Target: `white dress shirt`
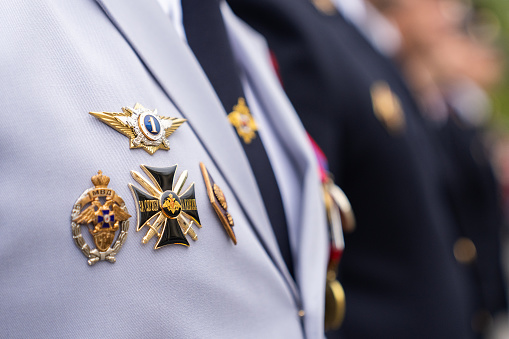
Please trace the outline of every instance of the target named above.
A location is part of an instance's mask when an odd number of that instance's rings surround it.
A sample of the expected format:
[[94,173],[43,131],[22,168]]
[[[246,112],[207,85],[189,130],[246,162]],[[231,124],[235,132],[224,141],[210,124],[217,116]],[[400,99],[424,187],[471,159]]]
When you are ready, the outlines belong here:
[[399,49],[401,44],[401,35],[396,26],[387,19],[373,6],[369,3],[363,0],[332,0],[337,9],[341,12],[346,19],[352,23],[379,52],[389,57],[393,57]]

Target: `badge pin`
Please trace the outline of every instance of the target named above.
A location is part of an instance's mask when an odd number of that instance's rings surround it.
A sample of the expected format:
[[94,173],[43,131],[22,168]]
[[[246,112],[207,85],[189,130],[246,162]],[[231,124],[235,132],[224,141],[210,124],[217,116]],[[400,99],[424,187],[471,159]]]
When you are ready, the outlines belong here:
[[209,199],[223,226],[228,235],[236,246],[237,243],[236,237],[233,230],[234,222],[232,217],[228,211],[228,206],[224,194],[218,185],[214,182],[204,164],[200,162],[200,167],[204,181],[206,186],[207,192]]
[[146,226],[148,230],[141,243],[147,244],[151,238],[157,235],[158,239],[154,249],[158,249],[166,245],[177,244],[189,246],[186,234],[196,241],[198,237],[192,226],[194,224],[201,228],[200,221],[196,204],[194,182],[183,192],[183,188],[188,175],[188,170],[183,171],[178,180],[174,183],[177,165],[165,168],[158,168],[141,165],[141,167],[150,180],[145,179],[141,174],[135,171],[131,171],[132,177],[147,191],[145,192],[129,183],[137,208],[137,232]]
[[243,140],[246,144],[250,144],[252,140],[256,137],[257,126],[247,106],[244,98],[239,98],[237,105],[234,105],[233,110],[228,116],[230,123],[235,127],[238,134]]
[[170,150],[168,137],[187,120],[178,118],[172,118],[158,115],[157,109],[153,110],[145,108],[137,102],[133,108],[127,107],[122,107],[122,112],[88,112],[92,115],[124,135],[130,139],[130,148],[142,148],[151,155],[160,149],[166,150]]
[[337,14],[337,10],[335,6],[331,0],[311,0],[312,4],[314,5],[317,10],[326,15],[333,15]]
[[326,330],[331,330],[339,328],[343,322],[346,308],[345,295],[342,285],[337,279],[336,274],[340,260],[342,254],[345,246],[343,231],[352,232],[355,228],[355,218],[349,201],[344,193],[333,181],[329,174],[323,181],[323,190],[331,244],[329,263],[327,268],[325,310],[325,326]]
[[[71,216],[71,225],[73,238],[76,245],[88,259],[88,264],[92,265],[101,260],[106,260],[112,263],[116,261],[115,256],[125,242],[128,233],[130,216],[123,200],[113,189],[107,187],[111,179],[98,170],[98,174],[90,178],[95,187],[85,190],[74,204]],[[92,237],[96,248],[92,249],[86,242],[81,230],[82,227],[87,227]],[[115,241],[115,236],[119,229],[119,233]]]
[[388,84],[383,81],[378,81],[371,86],[371,93],[373,108],[375,115],[382,123],[390,133],[395,134],[401,133],[405,128],[405,119],[400,100],[391,90]]

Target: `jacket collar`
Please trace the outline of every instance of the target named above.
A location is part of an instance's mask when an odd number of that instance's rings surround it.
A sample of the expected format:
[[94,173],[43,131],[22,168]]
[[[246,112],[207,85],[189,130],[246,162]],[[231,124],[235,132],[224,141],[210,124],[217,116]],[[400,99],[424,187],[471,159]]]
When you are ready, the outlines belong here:
[[[235,195],[265,249],[288,283],[295,298],[299,303],[299,298],[296,287],[289,274],[281,255],[264,207],[255,179],[244,152],[233,129],[226,118],[226,113],[202,69],[189,48],[177,34],[170,20],[156,2],[137,0],[122,1],[112,0],[96,0],[107,15],[133,49],[148,70],[175,106],[188,121],[189,125],[208,153],[224,179]],[[149,18],[150,22],[144,22],[143,18]],[[199,92],[199,101],[195,94]]]
[[327,239],[328,235],[326,227],[325,210],[322,193],[320,188],[316,158],[308,140],[307,135],[293,108],[279,85],[274,71],[270,66],[269,51],[264,40],[233,15],[225,4],[222,9],[233,46],[238,59],[244,60],[244,71],[250,85],[257,96],[273,127],[277,130],[279,139],[298,173],[300,190],[300,204],[298,222],[289,225],[290,241],[292,247],[296,269],[296,279],[301,292],[302,305],[306,314],[304,320],[307,337],[314,337],[323,336],[323,326],[326,268],[328,254]]

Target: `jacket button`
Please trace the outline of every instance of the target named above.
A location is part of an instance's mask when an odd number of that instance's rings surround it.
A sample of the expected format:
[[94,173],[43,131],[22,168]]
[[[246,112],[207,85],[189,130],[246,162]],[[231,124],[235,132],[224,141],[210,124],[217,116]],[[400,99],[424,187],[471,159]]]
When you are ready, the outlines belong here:
[[454,255],[457,261],[463,264],[467,264],[472,263],[476,259],[477,255],[477,251],[475,245],[471,239],[465,237],[461,237],[455,242],[454,247]]

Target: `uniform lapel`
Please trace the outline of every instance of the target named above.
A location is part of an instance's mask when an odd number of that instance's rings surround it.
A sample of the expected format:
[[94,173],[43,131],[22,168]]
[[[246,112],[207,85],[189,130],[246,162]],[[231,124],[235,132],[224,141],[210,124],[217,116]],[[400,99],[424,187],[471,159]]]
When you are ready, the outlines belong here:
[[327,255],[328,255],[325,209],[322,200],[322,195],[318,181],[318,171],[315,156],[309,144],[306,134],[291,105],[283,94],[273,70],[269,66],[269,54],[265,42],[242,22],[235,17],[226,4],[222,9],[226,20],[232,42],[235,46],[234,50],[245,62],[245,72],[249,82],[257,96],[271,124],[278,132],[278,136],[298,172],[300,183],[300,213],[297,224],[289,226],[290,237],[296,268],[296,277],[301,293],[302,302],[307,315],[305,319],[307,337],[314,337],[319,333],[323,333],[323,320]]
[[184,117],[208,153],[223,177],[232,190],[251,223],[262,244],[279,269],[287,276],[283,269],[284,265],[254,177],[244,152],[232,127],[228,122],[223,108],[213,89],[188,46],[180,39],[170,21],[156,1],[134,0],[125,1],[111,0],[96,0],[136,53],[149,71]]

